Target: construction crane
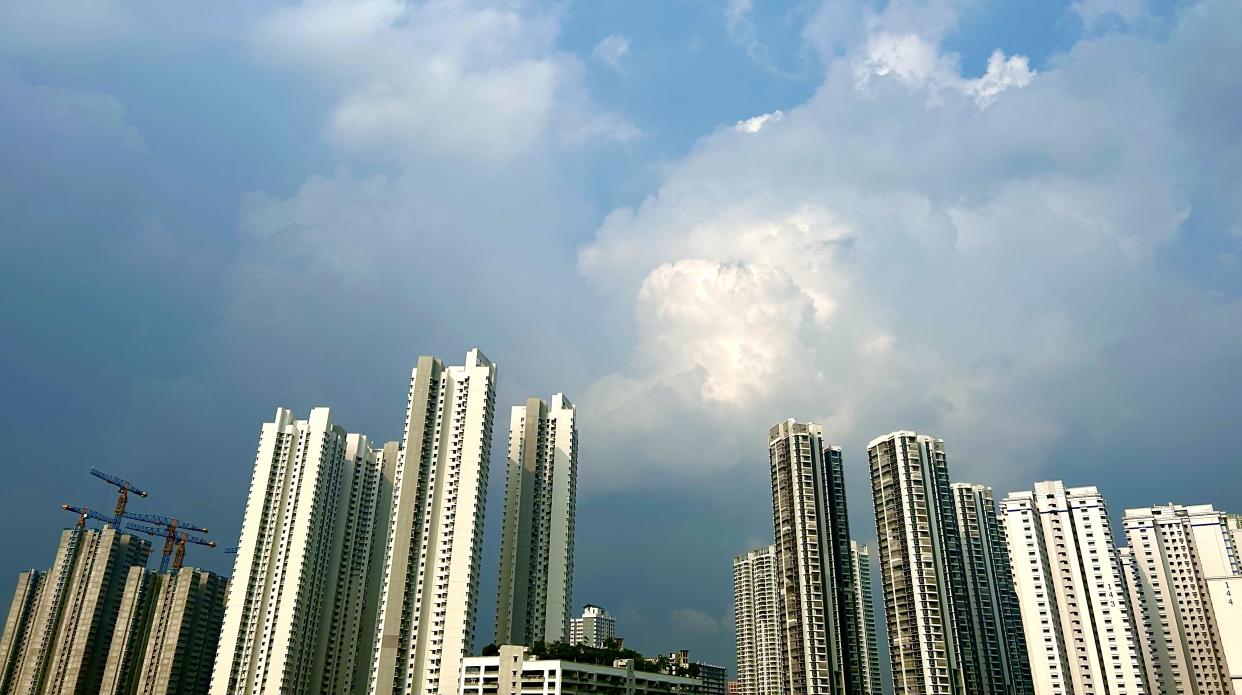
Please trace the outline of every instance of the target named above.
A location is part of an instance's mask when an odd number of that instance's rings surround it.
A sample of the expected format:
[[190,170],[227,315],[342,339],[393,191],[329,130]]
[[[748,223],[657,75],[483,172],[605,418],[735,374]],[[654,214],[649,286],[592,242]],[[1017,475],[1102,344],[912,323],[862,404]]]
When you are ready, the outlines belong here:
[[116,476],[111,475],[92,467],[90,471],[91,475],[101,479],[118,488],[119,492],[115,509],[115,518],[110,523],[119,528],[121,519],[125,514],[128,496],[131,492],[141,497],[147,497],[148,493],[129,482]]
[[79,517],[75,529],[80,530],[84,529],[87,518],[98,520],[106,524],[112,524],[114,519],[92,509],[65,504],[61,504],[62,509],[77,514]]
[[[157,537],[164,537],[166,541],[166,549],[170,538],[174,538],[172,542],[175,546],[175,554],[172,561],[171,570],[176,571],[183,567],[187,543],[192,543],[212,548],[217,547],[217,542],[189,535],[183,532],[172,532],[166,528],[157,528],[134,524],[127,524],[129,529]],[[169,571],[169,557],[166,552],[161,561],[160,572]]]
[[[126,518],[150,523],[163,531],[154,535],[165,537],[165,542],[161,558],[160,571],[167,571],[170,559],[177,547],[179,541],[178,532],[184,530],[206,533],[210,532],[207,528],[193,525],[176,519],[157,515],[126,512],[121,515]],[[184,555],[184,545],[183,542],[180,546],[180,553]],[[131,530],[136,527],[134,525],[130,525]]]

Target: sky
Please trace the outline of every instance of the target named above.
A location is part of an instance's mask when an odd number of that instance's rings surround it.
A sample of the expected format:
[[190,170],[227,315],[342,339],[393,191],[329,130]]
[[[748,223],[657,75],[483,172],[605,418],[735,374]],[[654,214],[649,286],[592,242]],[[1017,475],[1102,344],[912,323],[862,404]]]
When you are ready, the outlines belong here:
[[[945,438],[952,479],[989,484],[1001,495],[1049,478],[1099,487],[1113,510],[1176,500],[1242,512],[1242,466],[1232,442],[1242,408],[1242,4],[1234,0],[1092,0],[1003,3],[966,0],[734,0],[163,2],[49,0],[0,4],[0,426],[8,447],[0,503],[11,519],[0,556],[0,592],[10,591],[19,570],[49,565],[67,503],[110,509],[114,491],[86,474],[92,465],[129,479],[152,492],[130,508],[207,525],[223,546],[235,545],[260,426],[279,407],[331,406],[337,423],[381,441],[400,437],[409,371],[423,353],[457,364],[476,346],[498,364],[498,421],[490,478],[477,647],[492,641],[508,406],[563,391],[578,407],[581,435],[574,602],[605,605],[629,646],[651,653],[680,649],[732,668],[731,556],[772,541],[766,430],[786,417],[819,423],[844,452],[853,536],[875,539],[865,450],[872,437],[904,428]],[[188,561],[227,574],[230,557],[195,546]]]

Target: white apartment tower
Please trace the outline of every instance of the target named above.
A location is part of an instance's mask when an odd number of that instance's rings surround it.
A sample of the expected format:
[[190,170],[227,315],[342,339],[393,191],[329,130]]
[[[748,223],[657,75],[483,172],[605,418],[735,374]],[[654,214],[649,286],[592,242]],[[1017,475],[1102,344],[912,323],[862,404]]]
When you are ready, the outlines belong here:
[[496,368],[478,349],[468,352],[464,366],[447,367],[435,357],[420,357],[411,377],[404,441],[395,469],[389,543],[379,603],[377,635],[369,685],[371,695],[448,695],[458,690],[462,658],[473,653],[487,481],[495,403]]
[[866,648],[851,638],[858,632],[860,617],[857,613],[841,447],[824,444],[822,426],[789,419],[770,428],[768,435],[775,549],[776,554],[784,688],[793,695],[819,695],[864,692]]
[[955,604],[950,577],[961,574],[951,570],[955,562],[960,569],[960,550],[953,546],[957,539],[944,444],[941,439],[906,431],[897,431],[871,440],[868,449],[877,533],[878,557],[882,578],[895,695],[967,695],[967,679],[957,635],[955,611],[963,606]]
[[375,514],[376,459],[364,437],[349,434],[334,422],[329,408],[313,408],[308,419],[298,420],[290,410],[279,408],[274,419],[262,427],[211,684],[211,695],[309,694],[321,692],[326,683],[333,683],[334,692],[349,692],[344,674],[351,666],[350,658],[362,630],[349,634],[359,621],[344,612],[354,606],[361,567],[377,538],[368,535],[366,527]]
[[1000,522],[992,489],[984,485],[952,482],[951,487],[961,556],[968,620],[964,627],[959,624],[959,641],[973,641],[972,651],[978,655],[980,687],[984,692],[1029,695],[1033,690],[1020,611],[1015,593],[1004,529]]
[[1218,511],[1210,505],[1194,505],[1186,507],[1195,536],[1195,543],[1206,580],[1234,695],[1242,695],[1242,544],[1242,516]]
[[[1221,639],[1209,593],[1207,577],[1196,539],[1196,521],[1186,507],[1171,504],[1146,508],[1126,509],[1124,525],[1130,547],[1127,578],[1151,692],[1163,695],[1225,695],[1232,692]],[[1229,544],[1205,549],[1225,551],[1207,553],[1214,573],[1226,570],[1231,562],[1236,568],[1236,553]],[[1201,533],[1205,542],[1229,537],[1227,531],[1219,520],[1208,519]],[[1200,511],[1194,515],[1200,519],[1207,516]]]
[[315,660],[311,681],[321,693],[366,693],[374,644],[376,613],[383,570],[383,557],[391,509],[397,445],[394,441],[378,451],[373,449],[365,435],[347,434],[337,510],[331,538],[330,562],[334,563],[323,604],[334,608],[321,611]]
[[1066,488],[1059,480],[1037,483],[1032,491],[1012,492],[1000,503],[1036,694],[1041,695],[1140,695],[1148,692],[1139,644],[1125,586],[1124,573],[1113,539],[1106,503],[1095,487]]
[[512,407],[509,437],[509,448],[496,615],[496,644],[532,645],[536,642],[567,642],[572,592],[578,453],[578,441],[574,407],[562,393],[554,395],[550,406],[539,398],[529,398],[525,405]]
[[860,617],[855,635],[851,638],[856,644],[865,646],[861,695],[882,695],[882,689],[878,642],[871,574],[870,552],[867,546],[850,541],[853,578],[855,611]]
[[738,694],[743,695],[779,695],[784,692],[782,672],[781,631],[775,546],[767,546],[733,557],[733,582]]
[[602,607],[590,604],[585,604],[581,616],[570,620],[569,633],[569,643],[575,645],[584,645],[599,648],[605,647],[607,641],[616,639],[616,619]]

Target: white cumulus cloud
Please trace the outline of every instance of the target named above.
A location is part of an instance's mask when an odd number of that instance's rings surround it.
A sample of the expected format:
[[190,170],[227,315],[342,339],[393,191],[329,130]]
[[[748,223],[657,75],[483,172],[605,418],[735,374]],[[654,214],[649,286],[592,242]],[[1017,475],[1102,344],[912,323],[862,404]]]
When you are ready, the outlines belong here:
[[620,34],[612,34],[600,40],[592,50],[592,56],[599,60],[618,73],[625,73],[623,62],[630,52],[630,39]]

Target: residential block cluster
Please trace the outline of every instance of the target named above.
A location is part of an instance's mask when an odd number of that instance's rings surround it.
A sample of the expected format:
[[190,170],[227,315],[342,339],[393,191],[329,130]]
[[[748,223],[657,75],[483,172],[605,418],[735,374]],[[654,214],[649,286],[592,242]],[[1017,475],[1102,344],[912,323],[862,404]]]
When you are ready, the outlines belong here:
[[[1105,500],[1095,487],[1067,487],[1060,481],[1041,482],[997,500],[988,486],[951,480],[944,440],[910,431],[896,431],[871,440],[867,450],[891,679],[895,695],[1239,695],[1242,691],[1242,593],[1241,563],[1242,517],[1201,505],[1168,504],[1126,510],[1122,520],[1126,545],[1117,543]],[[769,431],[774,544],[733,557],[733,581],[738,674],[733,691],[742,695],[877,694],[881,692],[869,549],[849,539],[841,448],[825,441],[820,425],[787,420]]]
[[[863,545],[850,527],[844,453],[816,423],[785,420],[767,431],[773,542],[732,558],[737,675],[730,681],[725,669],[677,651],[648,658],[624,647],[614,616],[594,603],[572,611],[579,452],[577,409],[563,394],[527,400],[510,411],[494,634],[486,647],[477,633],[486,498],[495,419],[497,366],[473,349],[459,367],[421,356],[410,376],[402,437],[383,444],[339,425],[330,407],[313,408],[304,419],[282,407],[261,429],[231,579],[184,564],[186,545],[214,546],[204,527],[126,508],[130,497],[148,494],[124,479],[91,470],[120,491],[113,515],[64,504],[79,520],[62,532],[50,569],[21,572],[0,639],[0,694],[203,695],[567,695],[591,693],[622,695],[881,695],[890,681],[895,695],[1242,695],[1242,592],[1242,518],[1204,505],[1164,504],[1124,510],[1119,539],[1100,491],[1049,480],[998,499],[988,485],[952,480],[944,439],[900,430],[872,439],[867,449],[876,542]],[[148,570],[153,548],[147,537],[163,538],[159,571]]]
[[[497,366],[473,349],[460,367],[422,356],[411,373],[402,439],[382,444],[339,425],[330,407],[313,408],[304,420],[283,407],[262,425],[238,544],[232,580],[183,564],[185,544],[216,545],[184,531],[208,532],[175,519],[125,511],[127,496],[148,494],[123,480],[92,471],[121,489],[115,515],[71,506],[80,523],[64,531],[51,570],[22,572],[0,640],[0,694],[44,695],[73,693],[218,695],[267,694],[447,695],[510,692],[539,683],[539,693],[721,693],[726,690],[724,669],[691,661],[687,651],[649,659],[622,650],[614,618],[599,606],[587,605],[579,617],[571,614],[579,443],[575,406],[562,394],[529,400],[511,409],[494,644],[475,657],[486,498],[495,411]],[[160,572],[146,569],[152,545],[135,531],[166,537]],[[552,654],[581,656],[579,664]],[[159,526],[124,524],[131,518]]]

